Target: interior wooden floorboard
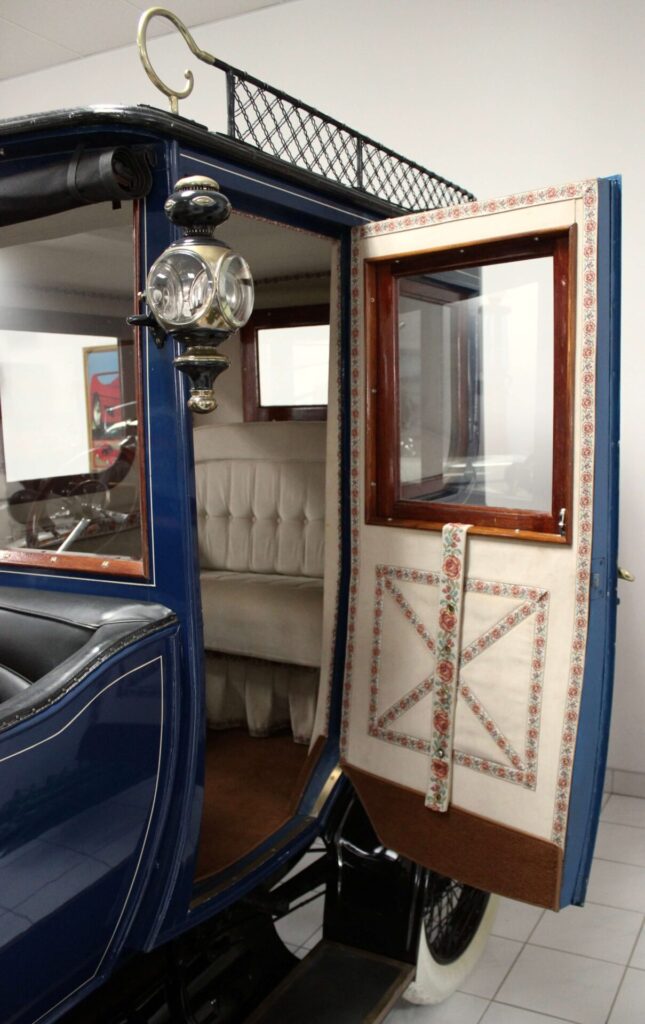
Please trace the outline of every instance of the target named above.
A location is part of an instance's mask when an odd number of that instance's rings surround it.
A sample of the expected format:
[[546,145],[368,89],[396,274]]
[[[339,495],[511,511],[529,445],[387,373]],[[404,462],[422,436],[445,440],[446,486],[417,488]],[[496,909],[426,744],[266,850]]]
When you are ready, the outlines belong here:
[[311,767],[307,745],[294,743],[290,733],[282,733],[266,738],[250,737],[242,728],[223,731],[208,730],[206,743],[204,804],[196,872],[196,881],[211,876],[247,854],[290,819]]

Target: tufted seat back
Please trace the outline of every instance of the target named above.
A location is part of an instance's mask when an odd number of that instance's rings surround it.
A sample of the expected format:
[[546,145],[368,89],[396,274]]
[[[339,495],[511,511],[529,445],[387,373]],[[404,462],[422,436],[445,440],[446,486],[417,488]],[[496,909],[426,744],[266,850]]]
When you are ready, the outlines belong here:
[[201,569],[322,578],[324,561],[325,427],[323,423],[280,422],[238,424],[199,428],[195,432],[196,488]]

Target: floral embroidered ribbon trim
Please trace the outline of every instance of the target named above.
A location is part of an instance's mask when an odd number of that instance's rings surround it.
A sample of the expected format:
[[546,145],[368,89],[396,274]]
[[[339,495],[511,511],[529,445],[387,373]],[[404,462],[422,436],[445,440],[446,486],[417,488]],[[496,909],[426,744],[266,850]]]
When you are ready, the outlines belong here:
[[465,560],[468,525],[450,523],[444,526],[442,532],[442,560],[439,590],[438,624],[435,644],[436,659],[432,690],[432,722],[430,752],[430,773],[425,805],[432,810],[445,813],[449,806],[452,784],[452,757],[460,655],[461,633],[465,579]]

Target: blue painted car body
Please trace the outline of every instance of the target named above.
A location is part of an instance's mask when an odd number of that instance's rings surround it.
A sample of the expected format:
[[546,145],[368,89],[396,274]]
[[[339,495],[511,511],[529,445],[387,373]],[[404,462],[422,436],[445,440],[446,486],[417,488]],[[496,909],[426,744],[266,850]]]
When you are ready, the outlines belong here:
[[[186,405],[186,385],[171,365],[179,348],[170,338],[162,349],[146,331],[143,366],[147,501],[150,579],[119,579],[15,566],[0,566],[2,588],[86,598],[109,598],[169,608],[173,618],[142,639],[136,636],[95,666],[63,696],[0,732],[0,1019],[5,1024],[55,1020],[106,979],[122,959],[133,952],[151,950],[217,914],[288,865],[309,846],[324,825],[339,789],[313,814],[322,784],[337,762],[344,645],[337,643],[329,738],[293,821],[246,859],[224,872],[215,891],[193,883],[204,783],[204,738],[203,650],[191,420]],[[3,145],[21,144],[38,161],[54,151],[72,152],[77,145],[146,145],[154,149],[153,185],[143,203],[139,250],[140,276],[176,236],[162,209],[176,179],[195,173],[215,176],[236,210],[258,214],[340,241],[343,281],[348,283],[351,228],[387,212],[348,190],[330,190],[312,177],[294,180],[186,121],[160,117],[150,110],[81,111],[3,126]],[[588,828],[603,780],[582,774],[575,780],[570,829],[576,836],[562,900],[579,897],[593,839]],[[594,545],[608,566],[615,562],[616,506],[615,451],[606,452],[599,500],[607,502],[607,516],[597,515]],[[342,473],[341,568],[337,636],[344,637],[349,564],[349,473]],[[609,572],[594,606],[604,621],[603,652],[614,650],[615,575]],[[617,434],[616,378],[608,349],[606,410],[609,444],[615,446]],[[609,711],[606,703],[583,710],[607,733]],[[348,467],[348,401],[343,402],[342,458]],[[347,283],[341,293],[341,322],[348,337],[349,296]],[[348,352],[344,345],[341,392],[348,397]],[[609,184],[601,215],[608,221],[612,215]]]
[[[337,725],[304,793],[294,822],[264,845],[279,849],[268,859],[259,852],[224,875],[215,895],[202,898],[193,881],[203,793],[204,736],[203,655],[191,424],[184,381],[173,371],[174,342],[158,349],[148,331],[144,347],[144,409],[150,557],[150,580],[119,580],[38,569],[3,567],[1,583],[4,588],[153,603],[172,610],[176,622],[147,640],[134,642],[116,653],[51,706],[0,734],[0,764],[3,772],[0,818],[0,886],[4,894],[0,916],[0,1014],[3,1024],[55,1020],[108,976],[123,953],[154,948],[221,911],[293,860],[309,846],[325,822],[325,812],[313,819],[311,812],[323,782],[337,762]],[[141,275],[176,235],[163,212],[163,204],[175,180],[190,172],[215,174],[236,209],[274,216],[284,223],[309,228],[341,241],[346,260],[351,226],[376,216],[360,204],[331,197],[234,162],[223,145],[189,124],[190,134],[208,142],[209,150],[192,148],[162,129],[169,119],[142,112],[117,110],[96,115],[88,111],[44,120],[43,131],[31,132],[22,122],[16,141],[45,161],[52,152],[69,152],[76,146],[139,145],[154,146],[153,187],[143,202],[139,255]],[[11,125],[5,126],[3,143],[12,147]],[[342,656],[339,652],[335,676],[342,677]]]

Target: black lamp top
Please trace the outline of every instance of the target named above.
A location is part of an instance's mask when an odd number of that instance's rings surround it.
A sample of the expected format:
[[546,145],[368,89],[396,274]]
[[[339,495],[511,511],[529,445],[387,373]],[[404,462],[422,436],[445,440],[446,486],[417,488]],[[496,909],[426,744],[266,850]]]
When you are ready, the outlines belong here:
[[218,183],[212,178],[200,175],[181,178],[176,184],[174,190],[164,204],[165,213],[171,222],[184,228],[184,235],[204,235],[212,238],[216,227],[227,219],[231,212],[231,204],[225,195],[220,192]]

